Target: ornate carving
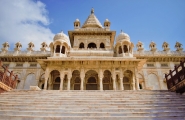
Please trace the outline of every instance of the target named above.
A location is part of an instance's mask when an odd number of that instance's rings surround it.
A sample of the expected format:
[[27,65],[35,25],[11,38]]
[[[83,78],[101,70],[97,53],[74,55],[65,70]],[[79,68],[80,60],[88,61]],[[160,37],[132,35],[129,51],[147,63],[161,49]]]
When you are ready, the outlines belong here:
[[170,50],[169,45],[167,42],[164,42],[162,46],[163,50],[164,51],[168,52]]
[[151,52],[152,50],[153,53],[156,52],[157,48],[156,49],[156,44],[152,41],[149,46]]
[[182,44],[178,42],[177,41],[175,45],[176,51],[181,52],[182,52],[183,48],[182,49]]
[[140,41],[138,41],[137,45],[136,43],[137,51],[142,52],[144,50],[143,45],[144,44]]
[[7,52],[9,47],[9,43],[7,42],[6,41],[3,45],[2,43],[3,47],[2,49],[1,49],[3,53],[6,53]]
[[43,46],[39,49],[43,52],[47,51],[48,46],[46,42],[44,42],[40,45]]

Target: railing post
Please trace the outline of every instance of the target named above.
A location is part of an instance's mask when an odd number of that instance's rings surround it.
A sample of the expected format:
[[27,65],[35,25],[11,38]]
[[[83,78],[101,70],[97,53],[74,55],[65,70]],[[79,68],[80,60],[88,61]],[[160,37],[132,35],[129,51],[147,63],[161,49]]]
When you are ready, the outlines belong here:
[[[16,75],[13,83],[13,89],[16,87],[18,82],[19,82],[18,79],[18,75]],[[16,85],[16,86],[15,87],[15,85]]]
[[170,73],[169,73],[171,77],[170,81],[172,82],[173,86],[175,85],[174,80],[174,78],[172,74],[172,70],[170,70]]
[[6,76],[8,69],[7,65],[5,68],[2,64],[2,66],[4,69],[4,71],[2,80],[3,84],[6,78]]
[[7,86],[12,87],[13,79],[12,81],[13,71],[10,72],[9,81],[9,85]]

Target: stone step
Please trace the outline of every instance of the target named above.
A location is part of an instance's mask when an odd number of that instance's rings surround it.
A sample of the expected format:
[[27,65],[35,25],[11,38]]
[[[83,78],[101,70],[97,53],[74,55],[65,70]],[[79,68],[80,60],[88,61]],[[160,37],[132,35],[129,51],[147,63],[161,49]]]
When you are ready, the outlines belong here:
[[65,106],[73,104],[78,105],[87,105],[91,104],[96,105],[120,105],[118,106],[123,105],[121,106],[128,105],[138,105],[136,106],[142,105],[140,106],[145,105],[159,105],[168,106],[172,106],[176,105],[177,106],[179,105],[184,106],[185,104],[184,102],[184,104],[175,102],[171,103],[170,102],[162,103],[153,103],[147,102],[149,103],[145,102],[125,102],[121,103],[109,102],[98,102],[92,101],[91,103],[89,102],[69,102],[71,101],[67,102],[63,103],[64,102],[54,102],[56,101],[48,102],[44,102],[46,101],[40,102],[29,102],[25,101],[27,102],[0,102],[0,105],[34,105],[32,104],[37,105],[50,105],[52,102],[52,105],[56,105]]
[[176,107],[178,108],[170,107],[162,107],[153,109],[151,108],[143,108],[145,107],[141,108],[103,108],[95,109],[85,108],[87,109],[81,108],[64,108],[66,109],[62,108],[32,108],[26,107],[28,108],[12,107],[14,108],[10,107],[2,107],[1,106],[0,111],[26,111],[43,112],[47,112],[45,111],[52,112],[78,112],[76,111],[81,112],[185,112],[185,108],[182,108],[178,107],[180,108]]
[[161,117],[155,116],[112,116],[114,117],[110,116],[31,116],[21,115],[23,116],[17,115],[8,116],[4,115],[1,115],[0,120],[183,120],[184,118],[185,117],[177,116],[179,117],[175,116],[159,116]]
[[96,100],[97,101],[93,100],[89,101],[88,100],[86,101],[82,100],[84,101],[79,100],[81,101],[66,101],[68,100],[63,101],[57,100],[59,101],[54,100],[50,101],[47,100],[43,101],[44,100],[40,101],[36,101],[32,100],[33,101],[27,100],[29,101],[25,101],[23,104],[21,101],[0,101],[0,104],[14,104],[18,105],[19,104],[23,105],[36,104],[49,104],[53,103],[55,105],[61,105],[66,104],[64,105],[71,104],[78,104],[76,105],[83,104],[83,105],[90,104],[107,104],[116,105],[123,104],[121,105],[128,104],[147,104],[162,105],[160,104],[166,105],[170,104],[183,105],[181,104],[185,101],[136,101],[138,100],[134,101],[106,101],[100,100],[102,101]]
[[138,120],[149,119],[162,120],[185,119],[185,101],[184,103],[185,96],[174,93],[167,91],[146,91],[142,90],[138,91],[85,91],[66,91],[52,90],[31,91],[19,90],[15,90],[7,93],[0,94],[0,120],[8,119],[12,120],[21,119],[30,120],[28,119],[41,120],[49,119],[64,120],[93,120],[98,119],[105,120],[121,120],[134,119]]
[[181,98],[185,98],[185,96],[179,97],[180,96],[169,95],[171,96],[167,95],[162,95],[158,96],[152,95],[146,95],[148,96],[144,95],[127,95],[129,96],[122,95],[112,96],[114,95],[110,96],[107,96],[103,95],[99,96],[95,95],[79,95],[77,96],[73,95],[75,96],[71,95],[57,95],[59,96],[55,95],[56,96],[42,95],[43,96],[39,95],[13,95],[11,96],[1,96],[1,98],[12,98],[10,97],[15,98],[17,97],[22,98],[31,98],[29,97],[38,98],[44,98],[48,97],[59,98],[80,98],[78,97],[82,98],[80,97],[86,98],[90,98],[88,97],[95,98],[133,98],[131,99],[136,98],[141,98],[139,99],[149,98],[155,98],[153,99],[158,98],[173,98],[171,99],[175,98],[173,99],[178,98],[176,99]]
[[184,115],[184,111],[178,112],[87,112],[89,111],[83,112],[51,112],[47,111],[45,112],[25,111],[0,111],[0,116],[2,115],[6,115],[10,116],[15,115],[20,115],[37,116],[159,116],[157,117],[164,116],[182,116]]
[[[64,105],[60,106],[54,105],[30,105],[32,106],[28,105],[29,106],[23,105],[14,105],[10,104],[8,105],[1,105],[1,107],[10,107],[14,108],[12,107],[28,108],[30,107],[31,108],[71,108],[71,109],[75,107],[86,108],[96,109],[103,108],[142,108],[142,107],[146,108],[146,107],[155,109],[156,108],[165,107],[169,108],[165,105],[143,105],[145,104],[141,105],[72,105],[74,104],[70,105]],[[185,108],[185,105],[178,106],[176,105],[170,105],[170,107],[176,107]]]

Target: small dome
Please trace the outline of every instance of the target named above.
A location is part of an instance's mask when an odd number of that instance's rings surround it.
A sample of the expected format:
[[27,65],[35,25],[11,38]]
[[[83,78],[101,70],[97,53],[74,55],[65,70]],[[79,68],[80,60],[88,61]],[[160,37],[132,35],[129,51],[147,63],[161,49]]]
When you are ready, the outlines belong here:
[[117,35],[116,42],[127,41],[131,42],[130,41],[130,38],[128,34],[127,34],[122,31],[121,32],[118,36]]
[[64,41],[68,43],[70,46],[69,37],[65,34],[62,32],[64,31],[61,32],[56,34],[53,39],[55,41]]
[[105,22],[109,22],[109,20],[107,19],[105,19]]
[[75,22],[79,22],[79,19],[76,19]]

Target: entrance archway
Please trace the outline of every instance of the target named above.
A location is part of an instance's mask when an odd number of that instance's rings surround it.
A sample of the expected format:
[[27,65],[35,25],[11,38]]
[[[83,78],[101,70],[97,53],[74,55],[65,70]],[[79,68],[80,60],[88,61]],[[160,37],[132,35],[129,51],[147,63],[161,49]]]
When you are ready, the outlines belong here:
[[98,73],[97,72],[93,70],[90,70],[86,72],[85,76],[86,86],[85,85],[86,89],[87,90],[98,90]]
[[76,77],[74,81],[74,90],[80,90],[80,85],[81,81],[79,77]]
[[74,70],[72,73],[71,86],[71,90],[80,90],[81,79],[80,78],[80,71],[78,70]]
[[57,70],[53,70],[50,74],[47,88],[49,90],[59,90],[60,88],[60,81],[61,83],[60,76],[60,72]]
[[113,90],[113,86],[111,76],[111,72],[109,70],[105,70],[104,72],[103,85],[103,90]]
[[129,90],[133,89],[131,85],[131,84],[133,80],[132,81],[133,77],[133,72],[129,70],[127,70],[124,72],[123,83],[124,90]]
[[59,90],[60,88],[60,80],[61,82],[60,77],[57,77],[54,81],[53,86],[53,90]]
[[96,81],[95,77],[92,77],[88,78],[86,86],[86,90],[97,90],[97,79]]

